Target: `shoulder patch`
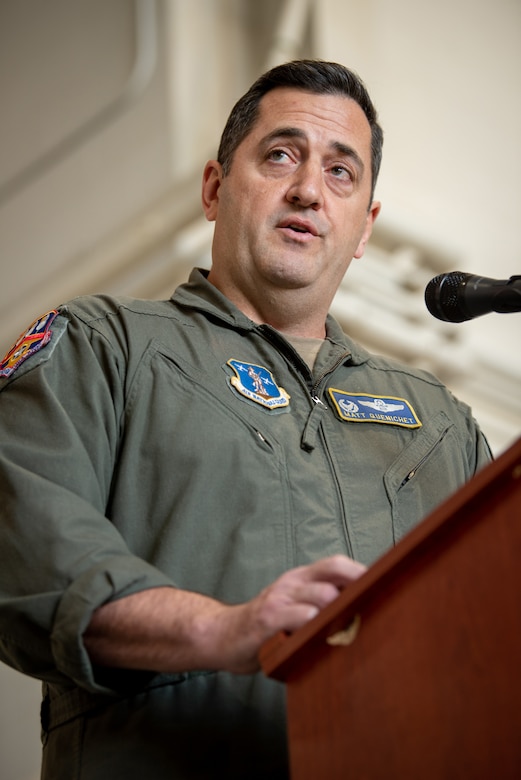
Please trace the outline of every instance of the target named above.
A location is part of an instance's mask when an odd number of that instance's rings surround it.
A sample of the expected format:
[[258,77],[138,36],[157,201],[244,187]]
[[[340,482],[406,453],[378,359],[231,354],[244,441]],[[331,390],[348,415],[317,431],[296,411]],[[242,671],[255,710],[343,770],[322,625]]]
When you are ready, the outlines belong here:
[[401,398],[363,393],[350,393],[329,387],[329,394],[339,415],[342,420],[352,422],[368,422],[388,424],[409,428],[420,428],[422,424],[413,408],[411,403],[405,399]]
[[227,363],[234,371],[236,375],[229,377],[230,385],[242,396],[268,409],[275,409],[289,405],[290,396],[283,388],[277,385],[271,372],[264,367],[230,358]]
[[51,339],[53,334],[51,327],[52,323],[58,315],[58,311],[53,309],[37,319],[32,324],[18,339],[2,360],[0,362],[0,377],[8,377],[12,375],[21,364],[31,356],[46,346]]

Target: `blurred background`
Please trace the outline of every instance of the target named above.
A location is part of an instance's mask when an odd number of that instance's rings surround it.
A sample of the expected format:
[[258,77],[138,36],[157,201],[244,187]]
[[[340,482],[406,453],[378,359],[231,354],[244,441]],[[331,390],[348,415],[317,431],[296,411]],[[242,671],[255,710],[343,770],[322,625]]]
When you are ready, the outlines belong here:
[[[0,0],[0,355],[38,315],[80,293],[103,292],[149,298],[168,298],[193,265],[209,266],[212,228],[202,217],[199,192],[203,162],[215,155],[220,133],[233,103],[262,71],[283,61],[304,56],[336,60],[358,71],[369,88],[385,131],[384,160],[376,195],[384,205],[365,257],[353,262],[335,301],[333,310],[347,332],[372,350],[432,370],[471,406],[497,455],[521,435],[521,314],[491,314],[456,326],[435,320],[426,310],[422,295],[429,280],[441,272],[459,270],[503,280],[521,272],[521,156],[518,149],[521,132],[521,0],[238,0]],[[39,776],[39,684],[0,664],[0,773],[3,780],[36,780]]]

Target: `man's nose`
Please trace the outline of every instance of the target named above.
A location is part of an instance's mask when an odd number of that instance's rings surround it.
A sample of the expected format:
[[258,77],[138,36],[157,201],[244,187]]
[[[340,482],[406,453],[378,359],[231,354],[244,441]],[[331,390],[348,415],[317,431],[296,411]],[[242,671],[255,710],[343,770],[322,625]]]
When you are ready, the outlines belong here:
[[309,161],[299,165],[297,170],[293,173],[291,181],[287,191],[286,197],[289,202],[302,207],[309,207],[317,209],[321,207],[323,203],[323,172],[320,166]]

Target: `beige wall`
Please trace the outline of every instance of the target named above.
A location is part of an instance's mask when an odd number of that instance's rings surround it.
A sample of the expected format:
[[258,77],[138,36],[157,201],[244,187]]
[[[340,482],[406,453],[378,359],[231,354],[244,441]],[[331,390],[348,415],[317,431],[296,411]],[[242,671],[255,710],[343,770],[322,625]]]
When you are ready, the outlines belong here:
[[[384,159],[378,193],[383,202],[383,218],[458,256],[461,270],[502,279],[521,272],[521,231],[518,224],[521,211],[521,155],[518,150],[521,136],[521,4],[515,0],[396,0],[369,0],[340,3],[335,0],[320,0],[320,48],[327,56],[354,66],[368,83],[386,132]],[[507,322],[503,316],[494,315],[463,326],[473,340],[486,342],[488,347],[521,365],[517,344],[521,335],[521,315],[511,315]]]
[[[167,186],[169,179],[169,134],[164,59],[161,55],[161,13],[158,18],[157,49],[153,33],[144,28],[143,63],[137,59],[136,40],[138,23],[145,28],[153,25],[153,13],[139,22],[132,1],[120,0],[106,4],[103,0],[53,0],[44,4],[28,0],[0,4],[0,52],[5,65],[1,70],[1,100],[9,119],[7,143],[1,145],[0,179],[4,197],[0,206],[0,339],[4,345],[7,331],[13,333],[12,323],[20,324],[20,308],[27,319],[29,306],[51,305],[52,289],[61,276],[76,273],[84,251],[138,211]],[[28,176],[19,186],[9,185],[10,176]],[[144,67],[143,76],[131,81],[135,66]],[[45,163],[45,155],[53,155],[48,166],[30,169],[39,161]]]

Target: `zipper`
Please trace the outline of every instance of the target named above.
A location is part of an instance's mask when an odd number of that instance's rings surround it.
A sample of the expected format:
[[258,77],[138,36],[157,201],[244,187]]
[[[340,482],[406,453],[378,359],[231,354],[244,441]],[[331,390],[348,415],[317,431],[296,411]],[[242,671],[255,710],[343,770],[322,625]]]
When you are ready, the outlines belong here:
[[[308,381],[302,383],[302,376],[298,376],[299,382],[305,385],[313,405],[309,414],[301,439],[301,448],[309,453],[315,448],[315,444],[321,419],[321,413],[326,412],[329,408],[319,395],[319,389],[324,379],[335,371],[350,355],[349,351],[343,352],[337,359],[330,368],[322,372],[314,383],[312,373],[309,367],[302,359],[297,351],[271,327],[266,325],[261,325],[257,328],[263,337],[279,350],[288,360],[295,371],[300,372],[306,376]],[[346,510],[342,498],[339,476],[334,466],[326,438],[322,436],[322,442],[332,481],[336,489],[338,506],[342,517],[342,522],[348,554],[353,556],[353,551],[346,514]]]
[[[291,344],[269,325],[258,325],[258,330],[264,338],[284,356],[296,373],[299,381],[306,389],[312,403],[311,410],[308,415],[301,439],[301,448],[310,453],[315,448],[318,431],[321,421],[321,413],[327,411],[329,407],[320,396],[320,386],[326,377],[332,374],[346,359],[350,353],[346,351],[339,355],[332,365],[322,372],[314,382],[311,370]],[[302,381],[305,376],[306,381]]]
[[279,349],[279,351],[287,357],[295,368],[299,370],[304,369],[302,372],[307,378],[306,385],[311,398],[315,405],[321,405],[327,408],[327,404],[323,402],[318,393],[319,386],[326,377],[337,369],[345,360],[351,354],[347,351],[340,355],[331,367],[324,371],[312,385],[310,390],[310,385],[312,378],[312,373],[309,367],[303,360],[298,352],[274,329],[268,325],[263,324],[258,326],[258,329],[267,340]]
[[400,490],[413,479],[417,472],[421,467],[430,457],[433,452],[443,440],[449,429],[446,429],[441,436],[413,468],[405,477],[399,485],[398,490]]
[[327,376],[333,373],[345,360],[348,353],[344,353],[336,360],[332,366],[321,374],[311,388],[310,395],[314,405],[308,417],[301,440],[301,444],[302,448],[309,452],[315,448],[319,428],[321,421],[321,413],[329,409],[328,405],[319,397],[319,387]]
[[318,389],[320,385],[326,377],[334,372],[345,360],[349,356],[350,352],[346,352],[337,358],[334,364],[320,375],[313,385],[311,389],[311,397],[315,404],[319,403],[325,406],[327,405],[323,402],[318,395]]
[[311,380],[311,374],[309,366],[305,362],[297,351],[274,329],[270,325],[263,324],[258,326],[258,330],[269,342],[273,346],[290,361],[294,368],[297,368],[299,371],[303,369],[303,373]]
[[[310,369],[297,351],[276,331],[268,325],[263,324],[258,326],[258,330],[267,341],[279,351],[288,361],[296,373],[300,383],[303,384],[310,395],[315,406],[320,405],[326,406],[318,396],[316,392],[310,391],[310,386],[312,378],[312,374]],[[304,376],[305,381],[302,380]]]

